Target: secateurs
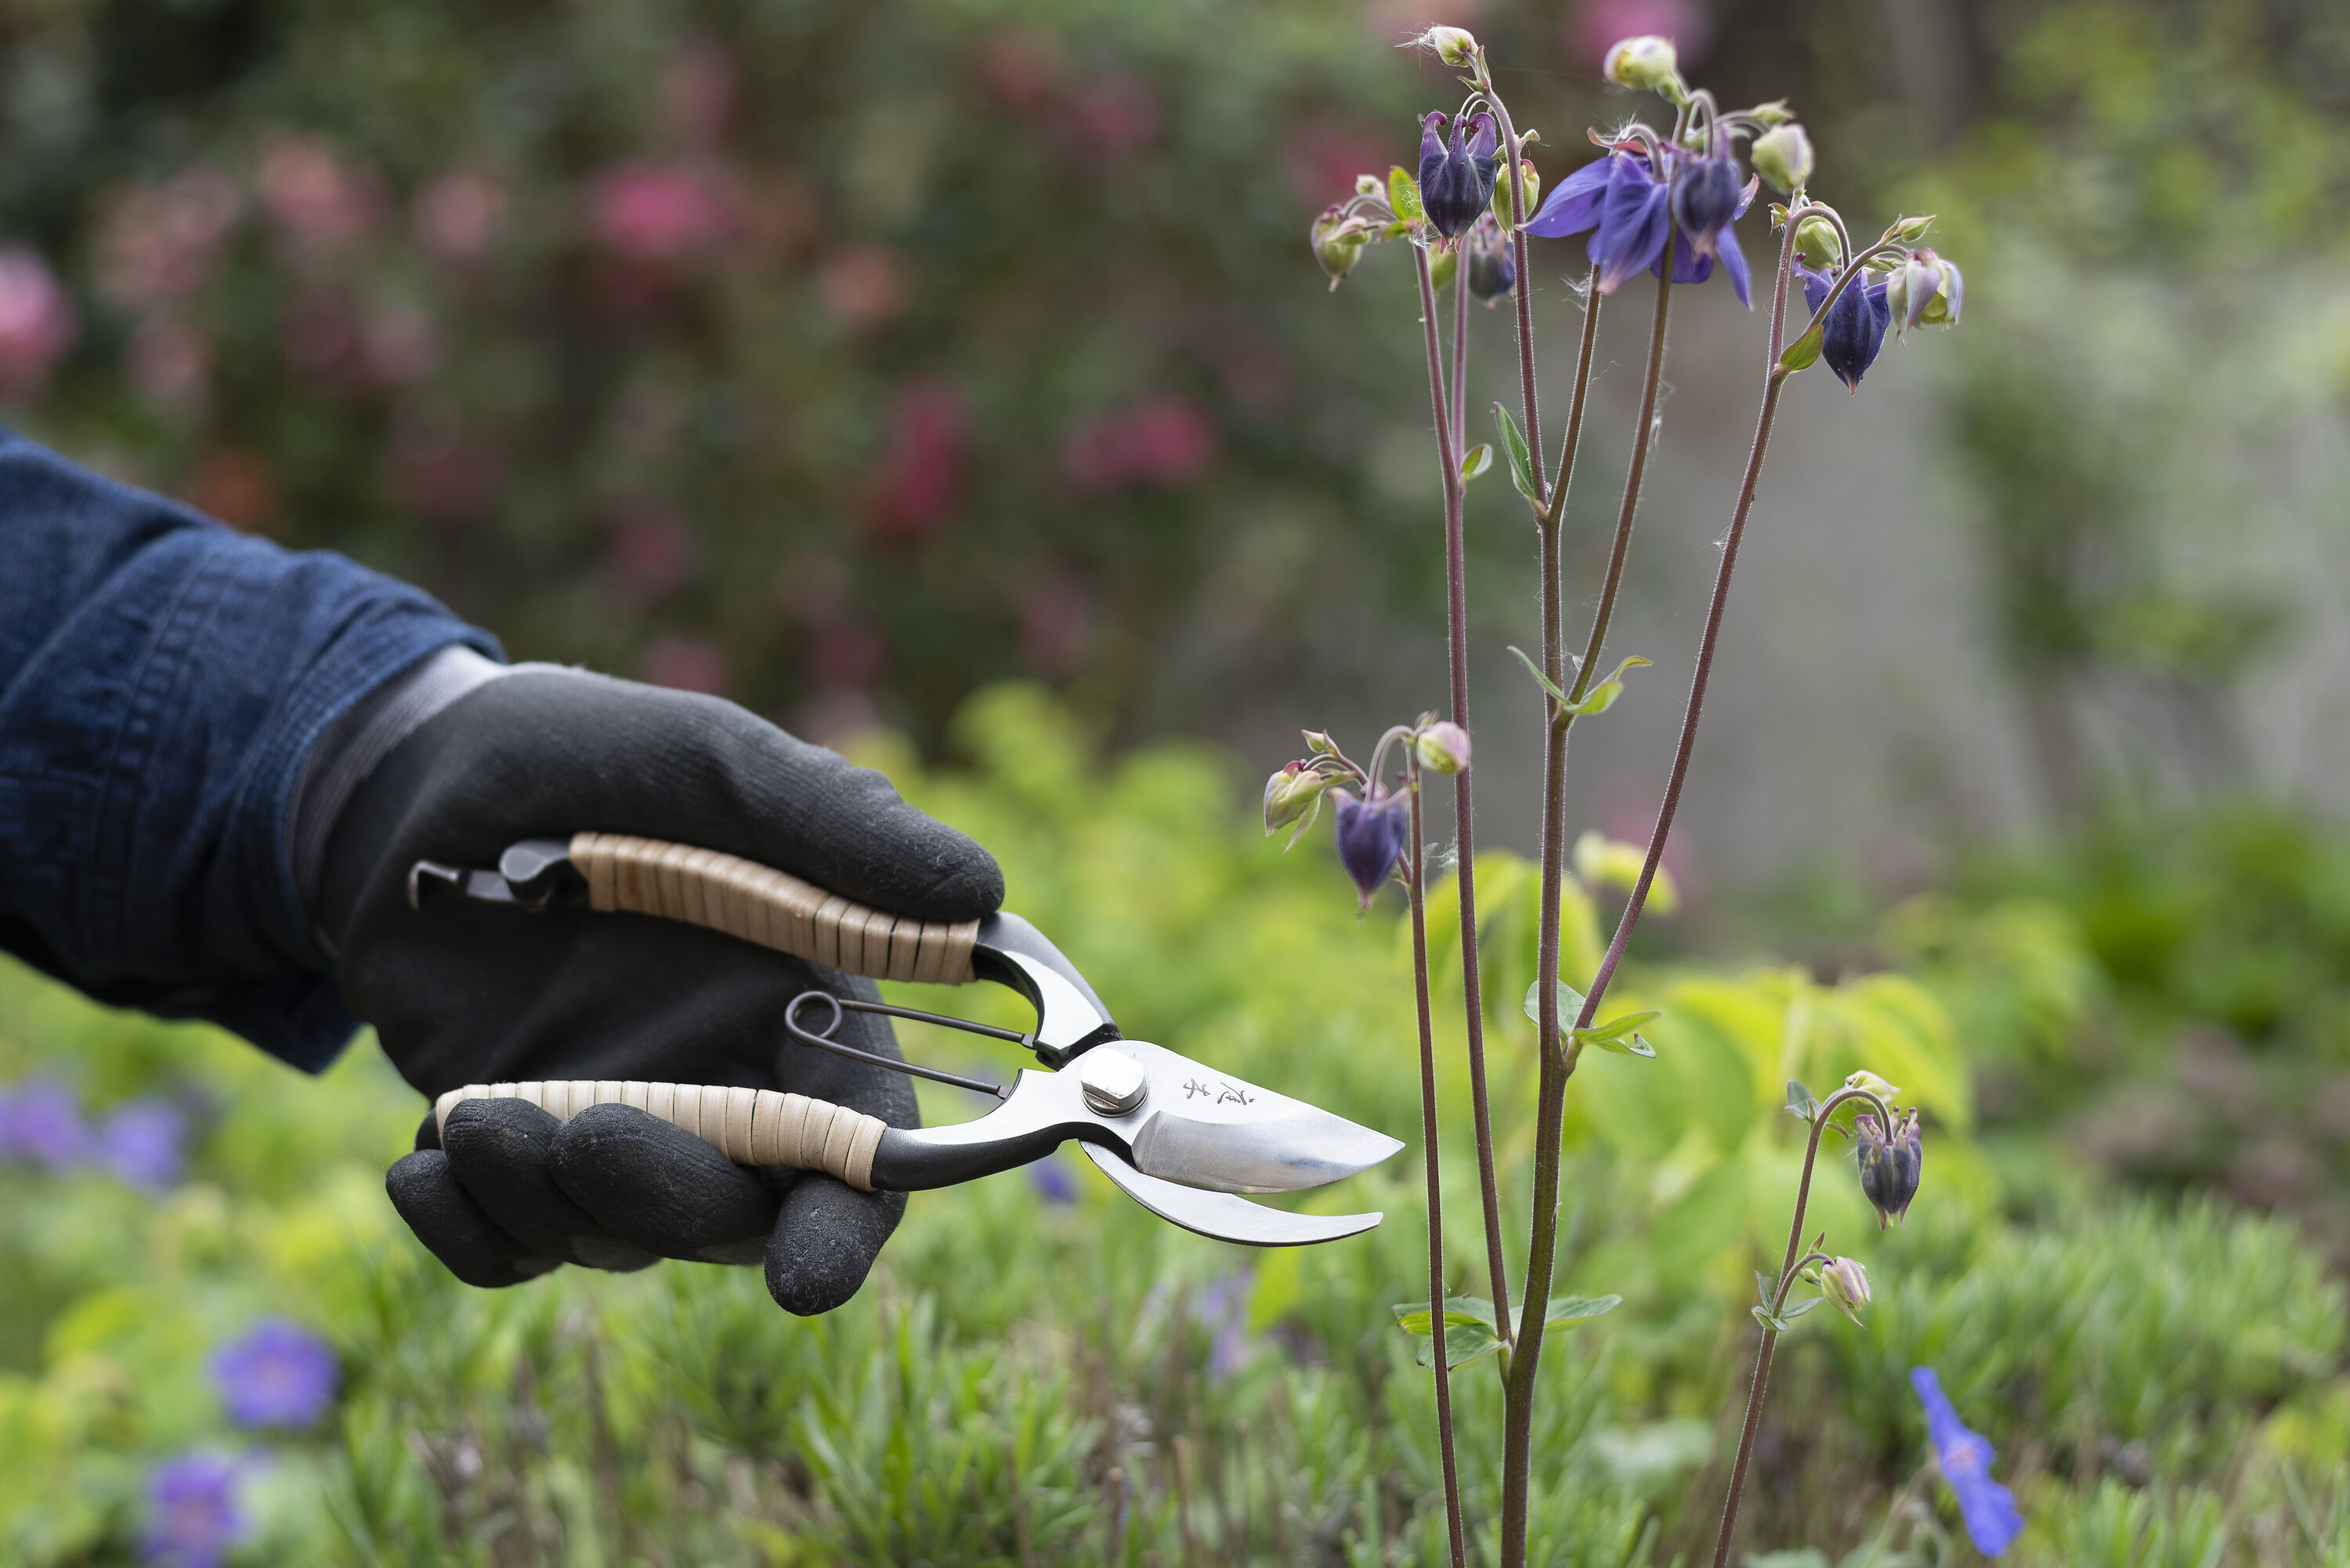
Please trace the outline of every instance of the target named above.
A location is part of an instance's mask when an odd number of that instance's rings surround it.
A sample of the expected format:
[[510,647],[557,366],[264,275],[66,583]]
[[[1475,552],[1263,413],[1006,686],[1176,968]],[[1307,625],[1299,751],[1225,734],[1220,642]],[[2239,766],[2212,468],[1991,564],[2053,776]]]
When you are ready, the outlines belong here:
[[[492,871],[417,862],[408,878],[411,907],[441,892],[531,912],[567,905],[686,920],[854,974],[950,984],[986,979],[1019,992],[1036,1009],[1036,1027],[1023,1033],[820,991],[803,992],[785,1011],[784,1028],[799,1043],[998,1097],[996,1108],[970,1122],[927,1128],[891,1128],[871,1116],[803,1096],[740,1087],[587,1081],[466,1085],[440,1096],[438,1117],[466,1098],[525,1097],[564,1117],[596,1103],[624,1102],[693,1132],[740,1163],[826,1170],[863,1189],[919,1190],[948,1186],[1029,1163],[1072,1138],[1110,1179],[1153,1213],[1198,1233],[1249,1245],[1295,1245],[1341,1239],[1377,1225],[1380,1212],[1326,1217],[1276,1210],[1234,1195],[1308,1189],[1364,1170],[1403,1147],[1389,1137],[1148,1043],[1126,1039],[1082,973],[1031,923],[1008,912],[955,924],[915,920],[868,909],[783,872],[718,852],[616,835],[588,833],[515,843]],[[832,1038],[846,1010],[875,1012],[988,1034],[1029,1048],[1046,1070],[1024,1069],[1009,1088],[873,1054]]]

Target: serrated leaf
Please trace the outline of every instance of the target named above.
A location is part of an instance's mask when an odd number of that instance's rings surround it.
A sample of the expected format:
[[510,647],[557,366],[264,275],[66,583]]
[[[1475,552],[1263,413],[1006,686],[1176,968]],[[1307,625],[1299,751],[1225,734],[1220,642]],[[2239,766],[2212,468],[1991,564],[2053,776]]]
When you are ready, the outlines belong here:
[[1575,1297],[1554,1297],[1547,1303],[1544,1321],[1547,1327],[1565,1326],[1587,1321],[1605,1314],[1621,1303],[1620,1295],[1610,1294],[1596,1298]]
[[1513,645],[1507,649],[1520,659],[1545,692],[1563,704],[1569,702],[1566,693],[1550,680],[1534,659],[1522,649]]
[[1425,213],[1417,181],[1411,173],[1400,166],[1392,166],[1388,180],[1388,205],[1399,223],[1407,223],[1424,219]]
[[1638,655],[1625,658],[1608,677],[1588,690],[1581,701],[1568,703],[1566,711],[1576,717],[1596,716],[1608,711],[1622,694],[1624,675],[1631,668],[1649,666],[1653,662]]
[[1513,487],[1533,505],[1539,505],[1539,500],[1534,484],[1530,451],[1523,434],[1510,412],[1497,402],[1494,406],[1497,426],[1508,461]]
[[[1584,995],[1561,981],[1557,985],[1560,1018],[1569,1022],[1579,1014],[1585,1000]],[[1539,981],[1528,987],[1523,1004],[1523,1011],[1528,1019],[1539,1025]]]
[[1813,326],[1782,352],[1780,363],[1788,371],[1798,371],[1816,362],[1820,356],[1824,341],[1824,322]]
[[1814,1122],[1818,1115],[1818,1102],[1804,1085],[1798,1080],[1791,1079],[1787,1083],[1787,1107],[1791,1114],[1807,1124]]
[[1464,483],[1474,480],[1489,470],[1492,460],[1492,449],[1490,443],[1481,443],[1471,449],[1462,458],[1461,466],[1461,477]]

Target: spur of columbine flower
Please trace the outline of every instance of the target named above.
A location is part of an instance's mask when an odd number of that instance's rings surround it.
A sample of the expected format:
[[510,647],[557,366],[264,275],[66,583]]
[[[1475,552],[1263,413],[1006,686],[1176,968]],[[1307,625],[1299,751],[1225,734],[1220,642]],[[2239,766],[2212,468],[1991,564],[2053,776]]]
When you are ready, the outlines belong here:
[[[1430,223],[1447,240],[1464,233],[1487,210],[1492,200],[1498,171],[1497,132],[1492,115],[1482,110],[1455,119],[1437,110],[1423,116],[1418,178],[1421,205]],[[1451,120],[1450,141],[1440,139],[1438,131]],[[1469,137],[1464,147],[1464,126]]]

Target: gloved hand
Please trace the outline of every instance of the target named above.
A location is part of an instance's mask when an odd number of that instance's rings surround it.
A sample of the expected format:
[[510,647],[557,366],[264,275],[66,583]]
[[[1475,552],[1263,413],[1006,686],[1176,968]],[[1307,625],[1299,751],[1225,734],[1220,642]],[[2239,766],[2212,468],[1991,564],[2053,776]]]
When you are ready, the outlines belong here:
[[[905,1127],[920,1125],[914,1095],[905,1076],[787,1041],[781,1018],[789,1001],[810,987],[871,998],[872,985],[712,931],[650,917],[569,909],[534,914],[450,898],[410,909],[405,881],[415,860],[489,867],[513,840],[600,829],[737,854],[887,911],[944,922],[982,917],[1002,902],[1002,874],[983,848],[904,803],[884,779],[727,702],[568,670],[521,670],[482,685],[426,722],[379,763],[334,823],[320,872],[315,909],[348,999],[408,1081],[429,1098],[466,1083],[558,1079],[636,1079],[775,1088],[827,1099]],[[565,1122],[521,1101],[466,1101],[437,1136],[429,1115],[411,1152],[387,1177],[391,1201],[419,1237],[463,1282],[509,1285],[565,1262],[629,1271],[663,1257],[764,1265],[770,1292],[788,1311],[818,1314],[853,1296],[903,1210],[903,1194],[858,1192],[827,1174],[741,1168],[693,1136],[623,1105],[598,1105]],[[837,1035],[865,1051],[899,1054],[886,1018],[847,1012]]]

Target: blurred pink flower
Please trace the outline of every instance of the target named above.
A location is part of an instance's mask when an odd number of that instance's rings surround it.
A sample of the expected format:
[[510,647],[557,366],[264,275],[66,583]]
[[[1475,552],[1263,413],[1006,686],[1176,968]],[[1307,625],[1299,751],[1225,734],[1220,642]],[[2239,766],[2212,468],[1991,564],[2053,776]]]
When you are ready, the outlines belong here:
[[609,569],[625,595],[641,608],[659,601],[686,583],[698,563],[698,549],[692,531],[682,517],[656,503],[632,506],[619,515],[612,528],[608,559]]
[[417,381],[429,375],[441,363],[442,341],[438,324],[428,311],[410,302],[388,306],[370,314],[360,327],[361,348],[369,369],[380,381],[396,385]]
[[639,161],[609,170],[597,181],[590,198],[592,230],[604,245],[624,257],[645,260],[685,257],[707,251],[727,236],[733,226],[732,205],[725,192],[701,172],[680,164]]
[[419,244],[443,261],[463,262],[477,258],[488,249],[503,222],[510,197],[505,185],[492,176],[471,170],[454,169],[437,176],[417,192],[412,205],[411,226]]
[[818,628],[812,637],[809,662],[811,676],[821,688],[847,691],[870,685],[881,673],[888,659],[886,646],[878,633],[857,622],[845,620]]
[[967,420],[962,401],[951,385],[932,378],[917,378],[900,385],[893,397],[887,444],[869,483],[865,512],[868,527],[876,539],[893,544],[910,544],[935,535],[950,522],[961,504],[965,473]]
[[1282,145],[1281,159],[1292,192],[1304,206],[1315,209],[1351,198],[1357,175],[1369,172],[1384,178],[1386,170],[1411,152],[1409,137],[1398,137],[1367,122],[1349,120],[1314,120],[1292,130]]
[[75,339],[79,323],[75,306],[41,255],[22,246],[0,246],[0,395],[15,398],[32,394],[45,385],[53,365]]
[[1597,72],[1612,45],[1627,37],[1652,34],[1672,40],[1683,69],[1701,59],[1711,41],[1711,21],[1699,0],[1582,0],[1565,13],[1562,43],[1570,67],[1577,72]]
[[358,325],[350,302],[339,289],[309,287],[295,294],[281,309],[276,328],[280,351],[288,366],[297,371],[318,376],[343,365],[358,339]]
[[95,285],[102,296],[127,306],[143,306],[186,296],[208,279],[221,246],[243,209],[244,198],[234,181],[216,169],[199,164],[182,171],[160,185],[126,187],[108,196],[95,238]]
[[727,677],[725,656],[712,640],[695,634],[670,633],[656,638],[645,648],[639,665],[642,678],[650,683],[677,690],[719,695],[724,692]]
[[149,314],[133,331],[126,350],[126,369],[130,381],[142,396],[167,409],[186,412],[201,404],[208,391],[213,360],[212,344],[203,332],[175,317],[161,312]]
[[379,202],[373,177],[346,161],[321,139],[306,133],[284,133],[274,138],[263,150],[255,170],[261,200],[281,229],[301,248],[319,254],[338,250],[363,237],[374,226]]
[[1130,77],[1110,77],[1087,87],[1076,103],[1076,129],[1087,151],[1107,159],[1119,159],[1137,151],[1150,140],[1160,123],[1157,96],[1147,83]]
[[1073,424],[1063,441],[1061,453],[1065,472],[1080,490],[1099,492],[1141,483],[1172,488],[1196,481],[1214,463],[1218,444],[1215,428],[1197,407],[1180,396],[1162,395],[1126,410],[1089,416]]
[[905,289],[901,268],[891,251],[874,245],[845,245],[824,259],[816,282],[818,295],[828,312],[853,329],[869,326],[895,314],[903,303]]
[[1058,93],[1059,49],[1052,34],[1035,28],[1005,27],[990,36],[980,51],[980,77],[993,97],[1003,106],[1016,111],[1032,112],[1045,109]]
[[1069,675],[1082,661],[1091,641],[1093,620],[1092,598],[1082,583],[1066,575],[1050,574],[1030,584],[1021,603],[1018,637],[1023,656],[1033,670],[1043,675],[1056,677]]
[[734,102],[737,77],[735,64],[722,43],[704,36],[687,42],[671,59],[663,74],[660,121],[663,139],[693,146],[715,141],[723,136]]

